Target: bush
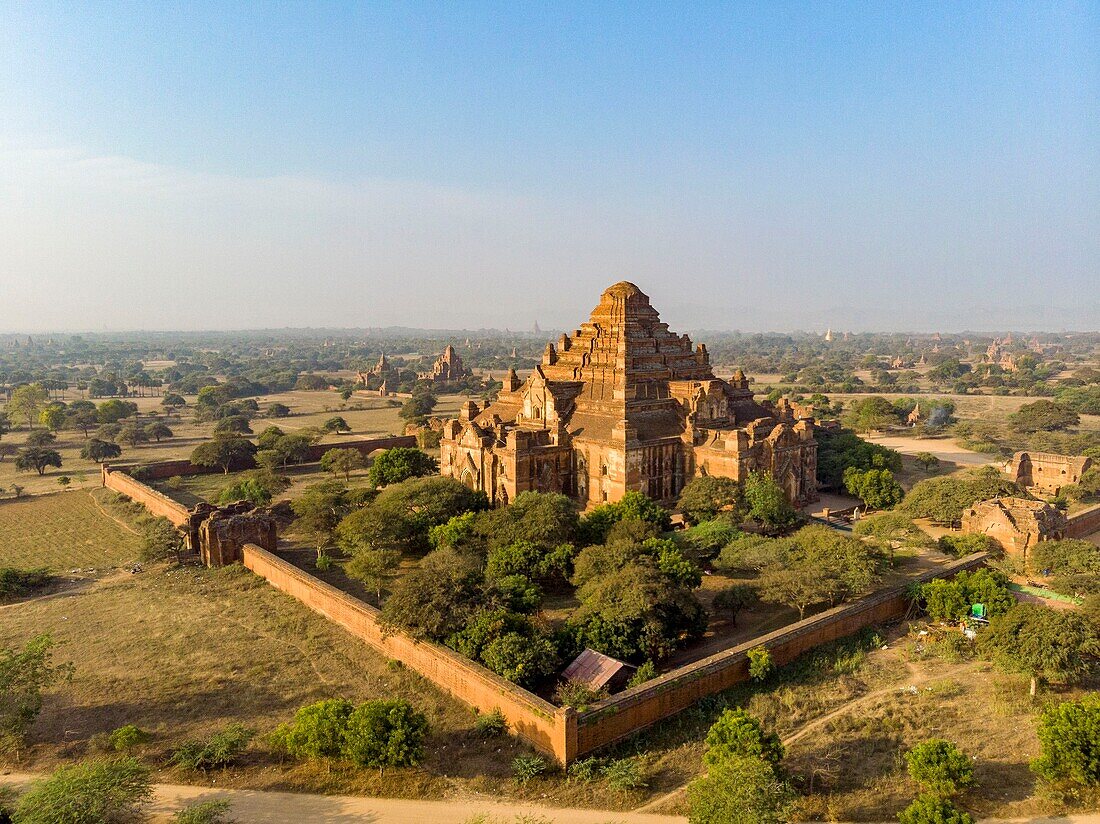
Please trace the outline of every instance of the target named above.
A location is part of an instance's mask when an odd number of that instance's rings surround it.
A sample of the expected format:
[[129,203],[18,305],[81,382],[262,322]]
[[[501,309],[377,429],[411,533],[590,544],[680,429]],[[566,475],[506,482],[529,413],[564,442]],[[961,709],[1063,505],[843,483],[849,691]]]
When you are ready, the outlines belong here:
[[53,577],[47,568],[38,568],[26,570],[22,570],[10,567],[2,567],[0,571],[0,600],[23,596],[46,587],[53,581]]
[[925,791],[941,796],[949,797],[974,785],[974,771],[972,762],[954,743],[940,739],[931,739],[915,746],[906,755],[907,768],[910,775]]
[[118,752],[128,752],[136,747],[144,745],[150,741],[151,737],[149,733],[132,724],[128,724],[112,731],[108,736],[107,743],[110,748]]
[[541,756],[527,755],[521,755],[513,759],[512,764],[512,769],[513,775],[517,782],[525,786],[530,780],[546,772],[548,768],[547,762]]
[[578,712],[583,712],[591,705],[609,697],[609,693],[605,689],[593,690],[581,681],[571,679],[559,683],[554,694],[555,701],[561,706],[570,706]]
[[657,677],[658,673],[656,666],[653,662],[647,660],[636,669],[627,683],[628,688],[640,685]]
[[236,762],[253,738],[254,732],[241,724],[233,723],[204,741],[196,741],[188,742],[175,749],[169,759],[169,763],[188,769],[206,771],[226,767]]
[[292,722],[277,729],[273,736],[273,742],[293,757],[306,758],[339,757],[342,751],[348,719],[354,708],[350,701],[332,698],[299,708]]
[[906,808],[898,814],[900,824],[973,824],[973,818],[968,814],[957,809],[951,801],[933,794],[926,794],[918,797]]
[[937,547],[944,553],[959,558],[980,552],[999,553],[1001,549],[1000,544],[989,535],[981,533],[973,534],[948,534],[938,538]]
[[920,593],[925,603],[925,608],[931,620],[953,622],[961,620],[968,615],[972,604],[980,603],[985,605],[987,617],[991,618],[1006,613],[1016,602],[1007,587],[1007,580],[999,573],[986,569],[980,569],[973,572],[962,571],[952,579],[936,579],[921,586]]
[[758,646],[748,650],[749,668],[750,678],[755,681],[764,681],[773,669],[773,665],[769,651],[766,647]]
[[233,824],[234,820],[226,817],[231,807],[229,802],[221,800],[210,801],[194,803],[175,813],[171,820],[175,824]]
[[152,800],[153,794],[149,768],[130,758],[118,760],[94,760],[60,768],[49,777],[35,784],[20,800],[12,819],[15,824],[96,824],[129,820],[137,817],[140,807]]
[[765,732],[758,721],[741,708],[725,710],[708,732],[706,738],[707,751],[704,757],[704,763],[711,767],[725,760],[744,758],[757,758],[774,767],[780,763],[784,754],[784,748],[777,734]]
[[1100,784],[1100,693],[1093,692],[1076,701],[1069,701],[1046,708],[1040,717],[1037,729],[1042,748],[1040,757],[1031,763],[1031,768],[1036,774],[1049,782],[1062,782],[1083,786],[1095,786]]
[[630,791],[643,789],[647,787],[647,775],[643,762],[637,758],[625,758],[612,761],[603,768],[602,773],[611,788],[623,791]]
[[506,733],[508,729],[508,724],[502,712],[498,709],[492,712],[479,715],[476,720],[475,725],[475,729],[478,736],[485,738],[495,737]]
[[423,758],[423,745],[428,726],[425,716],[416,710],[406,701],[399,699],[369,701],[360,705],[348,716],[343,748],[344,757],[361,766],[377,767],[381,776],[387,766],[416,766]]
[[744,757],[732,757],[709,766],[706,776],[691,783],[688,788],[690,809],[689,824],[778,824],[789,820],[789,811],[796,798],[795,792],[770,763],[760,758]]

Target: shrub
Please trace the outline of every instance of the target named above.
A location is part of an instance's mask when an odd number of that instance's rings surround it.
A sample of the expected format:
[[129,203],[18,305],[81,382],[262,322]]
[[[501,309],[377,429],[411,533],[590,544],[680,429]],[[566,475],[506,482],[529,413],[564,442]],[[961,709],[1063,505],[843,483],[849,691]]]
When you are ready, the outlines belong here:
[[958,558],[981,552],[999,552],[1000,546],[991,536],[981,533],[973,534],[948,534],[939,538],[937,544],[940,551]]
[[333,699],[316,702],[298,709],[292,722],[279,728],[273,736],[278,745],[293,757],[303,758],[338,757],[342,751],[348,719],[354,708],[350,701],[342,699]]
[[502,712],[498,708],[492,712],[479,715],[476,720],[475,725],[476,734],[484,738],[494,737],[505,734],[508,729],[508,724]]
[[530,780],[546,772],[548,765],[543,757],[532,755],[522,755],[514,758],[512,762],[512,769],[513,775],[517,782],[525,786]]
[[936,579],[921,586],[920,593],[925,603],[926,610],[931,620],[951,622],[963,619],[969,612],[972,604],[980,603],[985,605],[987,616],[991,618],[1006,613],[1016,602],[1008,589],[1005,577],[999,573],[986,569],[980,569],[973,572],[962,571],[952,579]]
[[974,771],[972,762],[954,743],[941,739],[931,739],[915,746],[906,755],[907,768],[910,775],[924,790],[942,796],[950,796],[973,785],[974,781]]
[[973,824],[973,818],[965,812],[958,810],[951,801],[933,794],[926,794],[918,797],[911,804],[898,814],[899,824]]
[[647,660],[637,668],[627,683],[628,688],[640,685],[654,678],[659,674],[655,664],[651,661]]
[[601,770],[604,777],[612,789],[628,791],[643,789],[648,786],[645,766],[639,758],[625,758],[611,761]]
[[42,690],[60,681],[71,679],[72,673],[72,664],[54,664],[52,658],[53,641],[49,635],[41,635],[29,640],[22,649],[0,648],[0,738],[7,737],[21,738],[38,716],[42,705]]
[[592,690],[586,683],[573,679],[569,679],[558,684],[554,694],[555,701],[562,706],[569,706],[579,712],[584,712],[590,705],[610,697],[606,689]]
[[254,734],[253,730],[234,722],[205,741],[196,741],[188,742],[175,749],[169,759],[169,763],[188,769],[207,771],[228,766],[234,763],[248,746]]
[[42,568],[23,570],[10,567],[2,567],[0,571],[0,600],[22,596],[46,587],[52,582],[53,578],[48,569]]
[[149,733],[132,724],[128,724],[112,731],[108,736],[107,743],[110,748],[118,752],[128,752],[136,747],[144,745],[150,741],[151,737]]
[[226,817],[231,807],[229,802],[222,800],[214,800],[194,803],[175,813],[171,820],[175,824],[233,824],[234,820]]
[[575,761],[569,768],[569,778],[588,783],[596,780],[602,775],[605,768],[608,764],[608,760],[603,758],[592,757]]
[[1038,734],[1042,748],[1040,757],[1031,763],[1031,768],[1036,774],[1048,781],[1093,786],[1100,784],[1100,693],[1093,692],[1076,701],[1065,702],[1045,709],[1039,719]]
[[94,760],[60,768],[49,777],[35,784],[20,800],[12,819],[15,824],[98,824],[102,822],[119,822],[136,818],[140,807],[153,799],[149,768],[130,758],[118,760]]
[[741,708],[725,710],[708,732],[706,738],[707,751],[703,761],[709,766],[714,766],[725,760],[741,758],[756,758],[761,759],[771,766],[777,766],[783,758],[784,748],[777,734],[765,732],[757,720]]
[[755,681],[764,681],[773,669],[773,665],[769,651],[766,647],[758,646],[748,650],[749,668],[750,678]]
[[423,744],[428,728],[426,717],[406,701],[399,699],[369,701],[358,706],[348,717],[342,752],[347,759],[361,766],[378,767],[380,775],[384,774],[384,769],[389,766],[416,766],[423,758]]
[[709,766],[705,777],[695,780],[688,788],[690,808],[689,823],[694,824],[778,824],[789,820],[789,811],[796,797],[792,788],[778,773],[772,764],[760,758],[744,757],[732,757]]

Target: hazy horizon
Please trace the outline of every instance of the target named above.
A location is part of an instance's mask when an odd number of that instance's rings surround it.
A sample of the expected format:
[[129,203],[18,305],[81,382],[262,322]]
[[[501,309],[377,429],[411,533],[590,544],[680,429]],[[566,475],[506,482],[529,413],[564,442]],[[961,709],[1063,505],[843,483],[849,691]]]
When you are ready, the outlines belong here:
[[480,329],[571,329],[587,317],[605,287],[622,278],[637,283],[676,331],[1084,331],[1100,329],[1100,4],[1068,2],[1049,7],[1020,4],[912,8],[859,5],[554,6],[374,4],[274,5],[11,4],[0,8],[0,330],[15,333],[361,328]]

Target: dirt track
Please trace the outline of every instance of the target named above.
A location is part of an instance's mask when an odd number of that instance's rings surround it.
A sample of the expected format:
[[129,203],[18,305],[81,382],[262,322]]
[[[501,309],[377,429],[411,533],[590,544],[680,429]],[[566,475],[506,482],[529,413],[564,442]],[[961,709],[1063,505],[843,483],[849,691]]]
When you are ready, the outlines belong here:
[[[466,799],[427,801],[337,796],[231,789],[221,789],[181,785],[156,785],[157,798],[151,809],[153,822],[168,822],[172,813],[191,803],[219,799],[232,803],[231,817],[241,824],[409,824],[463,824],[478,814],[486,815],[486,824],[513,824],[517,816],[528,816],[533,824],[541,819],[558,824],[686,824],[687,819],[677,816],[576,809],[564,809]],[[0,775],[0,784],[25,785],[39,777],[25,774]]]

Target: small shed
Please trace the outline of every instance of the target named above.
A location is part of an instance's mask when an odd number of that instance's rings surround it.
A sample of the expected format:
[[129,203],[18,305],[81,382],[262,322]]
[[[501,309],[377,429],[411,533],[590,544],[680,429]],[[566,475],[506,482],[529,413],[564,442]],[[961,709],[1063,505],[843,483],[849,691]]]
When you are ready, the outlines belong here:
[[575,681],[583,684],[593,691],[605,689],[611,694],[624,688],[636,669],[631,665],[586,647],[564,671],[563,678],[568,681]]

